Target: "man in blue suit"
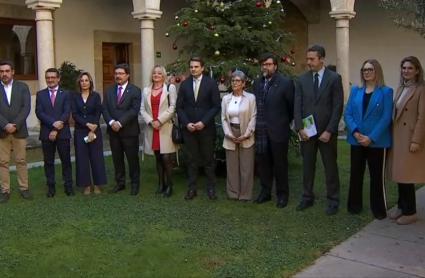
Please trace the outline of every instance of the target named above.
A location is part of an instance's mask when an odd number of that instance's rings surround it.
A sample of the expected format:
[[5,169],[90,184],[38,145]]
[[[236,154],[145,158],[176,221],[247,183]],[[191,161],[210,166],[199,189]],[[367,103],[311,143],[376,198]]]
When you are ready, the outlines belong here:
[[55,187],[55,170],[54,163],[56,148],[62,165],[62,175],[64,182],[65,193],[68,197],[74,195],[72,176],[72,170],[70,154],[70,141],[71,135],[69,125],[69,121],[71,110],[70,94],[59,87],[60,75],[58,70],[54,68],[48,68],[45,73],[47,88],[37,92],[36,101],[36,115],[40,122],[40,132],[39,139],[41,140],[44,159],[44,169],[48,188],[47,197],[54,197],[56,192]]

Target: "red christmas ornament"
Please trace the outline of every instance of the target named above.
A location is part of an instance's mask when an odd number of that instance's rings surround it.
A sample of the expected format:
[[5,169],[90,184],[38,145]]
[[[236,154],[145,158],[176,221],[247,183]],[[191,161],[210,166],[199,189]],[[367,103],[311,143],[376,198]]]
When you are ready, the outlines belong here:
[[189,24],[190,23],[186,20],[184,21],[183,21],[182,25],[183,27],[187,27]]
[[211,24],[209,26],[208,24],[208,28],[210,31],[214,31],[215,30],[215,26]]
[[261,1],[257,1],[256,3],[256,7],[259,8],[261,8],[263,6],[263,2]]
[[181,81],[182,80],[178,77],[176,77],[175,80],[176,83],[180,83]]
[[295,50],[290,50],[291,55],[294,55],[295,54]]
[[225,82],[225,77],[223,76],[220,78],[220,82],[223,83]]
[[288,62],[288,56],[285,56],[281,57],[281,62],[286,63]]

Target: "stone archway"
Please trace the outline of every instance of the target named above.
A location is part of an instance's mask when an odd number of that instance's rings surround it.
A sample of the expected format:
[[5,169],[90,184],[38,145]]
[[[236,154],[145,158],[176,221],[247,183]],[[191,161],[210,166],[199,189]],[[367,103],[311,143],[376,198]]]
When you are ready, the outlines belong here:
[[288,0],[285,4],[285,8],[287,15],[285,18],[285,21],[283,25],[283,29],[293,34],[294,40],[291,45],[291,49],[294,54],[292,55],[295,60],[296,64],[294,69],[296,74],[303,72],[305,69],[305,52],[308,46],[308,28],[309,20],[305,17],[305,13],[300,10],[299,6]]

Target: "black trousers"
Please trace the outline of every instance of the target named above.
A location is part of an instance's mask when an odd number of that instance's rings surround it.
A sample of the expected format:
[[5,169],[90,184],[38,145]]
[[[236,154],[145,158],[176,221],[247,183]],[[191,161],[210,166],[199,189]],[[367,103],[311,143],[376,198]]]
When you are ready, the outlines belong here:
[[306,141],[301,142],[301,148],[303,159],[303,200],[308,201],[313,201],[315,197],[313,190],[315,175],[317,152],[320,151],[322,161],[325,171],[328,204],[334,206],[339,206],[339,197],[340,185],[338,168],[337,163],[337,136],[332,135],[330,141],[326,143],[319,140],[317,135]]
[[272,189],[274,178],[275,180],[276,190],[276,194],[278,198],[282,198],[288,200],[289,195],[288,176],[288,160],[287,156],[288,152],[288,141],[280,142],[274,142],[268,138],[267,145],[267,149],[265,153],[261,154],[256,154],[256,164],[259,176],[262,189],[263,192],[270,194]]
[[398,208],[401,209],[403,215],[412,215],[416,213],[416,203],[415,188],[414,184],[408,184],[398,183],[398,191],[399,195],[398,202]]
[[82,187],[88,186],[92,184],[97,185],[105,185],[107,181],[105,165],[103,151],[103,143],[102,134],[100,129],[96,130],[96,138],[93,142],[85,143],[83,138],[88,135],[88,131],[84,129],[75,129],[74,134],[74,140],[76,163],[76,185]]
[[387,210],[385,198],[384,164],[385,158],[385,148],[374,148],[359,146],[351,146],[351,152],[350,183],[347,208],[350,213],[358,213],[362,210],[363,202],[362,195],[363,197],[363,181],[366,165],[368,165],[370,177],[370,207],[375,218],[381,219],[386,217],[386,210]]
[[70,139],[58,139],[54,141],[46,140],[42,140],[42,148],[44,160],[44,170],[48,188],[52,191],[55,191],[55,183],[56,185],[55,176],[55,166],[54,164],[56,149],[58,152],[61,163],[62,169],[62,179],[63,177],[65,191],[68,192],[72,191],[72,183],[73,185],[72,176],[72,170],[70,150]]
[[214,133],[207,130],[198,132],[191,133],[185,129],[183,133],[185,157],[186,157],[188,173],[188,186],[190,190],[196,190],[197,185],[196,185],[199,169],[199,167],[203,167],[205,174],[207,178],[207,190],[215,190],[216,181],[215,170],[215,155],[214,157],[215,141],[216,137]]
[[126,183],[126,179],[125,166],[124,155],[127,159],[127,161],[129,168],[129,174],[131,182],[131,187],[137,190],[140,186],[140,176],[139,153],[139,136],[122,137],[117,134],[110,133],[109,135],[110,145],[114,167],[116,185],[120,187],[124,187]]

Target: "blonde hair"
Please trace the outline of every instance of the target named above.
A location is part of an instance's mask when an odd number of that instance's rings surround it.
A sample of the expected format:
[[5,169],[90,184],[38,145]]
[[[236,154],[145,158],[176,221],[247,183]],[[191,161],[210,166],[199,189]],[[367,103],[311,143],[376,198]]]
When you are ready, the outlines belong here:
[[167,82],[167,73],[165,67],[160,65],[155,65],[152,70],[151,73],[151,83],[153,84],[152,76],[153,76],[155,70],[158,69],[159,69],[163,77],[163,81],[165,85]]

